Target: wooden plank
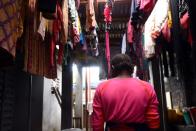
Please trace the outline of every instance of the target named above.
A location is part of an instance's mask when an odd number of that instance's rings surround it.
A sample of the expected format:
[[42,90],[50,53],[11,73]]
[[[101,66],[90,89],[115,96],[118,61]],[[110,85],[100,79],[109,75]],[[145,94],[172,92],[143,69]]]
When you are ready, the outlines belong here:
[[78,67],[77,70],[76,86],[75,93],[75,125],[76,123],[75,127],[78,128],[83,128],[83,105],[82,101],[83,103],[83,94],[82,79],[82,68],[79,64],[77,67]]
[[158,98],[159,104],[160,120],[161,120],[160,127],[161,125],[160,130],[161,131],[167,131],[167,112],[166,101],[165,90],[163,78],[162,65],[161,61],[159,56],[157,56],[153,58],[151,62],[150,60],[150,74],[151,72],[153,79],[152,77],[152,82],[154,86],[154,88]]

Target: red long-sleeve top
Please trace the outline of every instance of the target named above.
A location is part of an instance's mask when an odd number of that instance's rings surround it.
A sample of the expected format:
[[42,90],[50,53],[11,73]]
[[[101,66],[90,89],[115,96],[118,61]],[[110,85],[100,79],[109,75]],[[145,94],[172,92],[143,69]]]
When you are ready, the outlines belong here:
[[160,120],[158,110],[158,102],[155,91],[154,90],[152,86],[148,83],[144,81],[134,78],[114,78],[100,84],[96,90],[96,91],[93,102],[93,111],[91,119],[91,123],[92,125],[93,131],[104,131],[104,122],[111,121],[109,122],[122,123],[145,123],[147,124],[149,128],[159,128],[160,122]]

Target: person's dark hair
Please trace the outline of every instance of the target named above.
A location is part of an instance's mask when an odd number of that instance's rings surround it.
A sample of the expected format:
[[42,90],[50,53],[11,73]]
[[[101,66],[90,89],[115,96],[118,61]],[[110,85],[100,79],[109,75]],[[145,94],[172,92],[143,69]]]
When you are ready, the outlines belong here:
[[127,71],[127,73],[131,76],[133,72],[133,66],[131,60],[129,56],[125,54],[118,54],[114,56],[111,61],[111,77],[116,77],[120,75],[123,71]]

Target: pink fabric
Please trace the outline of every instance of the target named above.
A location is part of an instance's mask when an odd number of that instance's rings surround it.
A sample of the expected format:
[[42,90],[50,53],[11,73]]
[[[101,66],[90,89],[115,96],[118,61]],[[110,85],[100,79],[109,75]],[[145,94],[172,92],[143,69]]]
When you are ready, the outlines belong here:
[[171,34],[170,29],[168,23],[168,19],[165,23],[165,24],[162,30],[162,33],[164,37],[167,41],[168,42],[172,41],[171,40]]
[[133,26],[131,24],[131,20],[129,20],[129,22],[127,24],[127,37],[128,43],[131,43],[132,45],[133,41]]
[[190,30],[190,25],[189,27],[190,22],[188,12],[187,13],[186,12],[180,20],[180,22],[182,29],[187,30],[188,30],[188,41],[191,45],[192,43],[192,38]]
[[106,55],[108,66],[108,77],[110,77],[110,51],[109,38],[109,33],[110,32],[106,31],[106,38],[105,36],[106,42]]
[[104,129],[104,122],[106,121],[122,123],[146,123],[151,128],[159,128],[160,120],[159,121],[158,105],[158,101],[156,95],[156,94],[153,88],[149,83],[139,80],[135,78],[114,78],[100,84],[97,89],[94,97],[93,104],[93,113],[91,118],[92,128],[93,126],[93,131],[103,131]]
[[155,4],[155,0],[140,0],[140,10],[142,10],[147,13],[150,13],[152,10]]
[[112,21],[111,10],[112,10],[109,6],[105,6],[104,11],[104,15],[105,19],[104,19],[106,23],[108,23]]
[[180,20],[180,23],[183,29],[188,29],[189,24],[189,20],[188,11],[187,14],[186,12]]

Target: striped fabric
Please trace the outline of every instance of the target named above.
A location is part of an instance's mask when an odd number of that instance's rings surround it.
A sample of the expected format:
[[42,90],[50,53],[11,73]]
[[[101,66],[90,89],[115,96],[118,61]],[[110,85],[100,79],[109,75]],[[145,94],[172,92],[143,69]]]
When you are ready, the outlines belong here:
[[[50,32],[52,32],[53,31],[46,30],[45,37],[44,41],[41,36],[37,31],[40,23],[40,14],[37,9],[37,0],[30,0],[28,1],[27,14],[25,28],[25,34],[24,32],[25,38],[25,58],[24,71],[29,72],[29,73],[41,76],[45,76],[46,78],[53,79],[57,77],[57,70],[56,59],[54,59],[54,66],[51,65],[50,50],[52,36]],[[49,28],[51,28],[53,23],[51,22],[49,22],[45,25],[48,25]]]
[[16,41],[18,37],[19,37],[22,32],[22,22],[19,16],[19,10],[20,12],[19,4],[18,0],[0,0],[0,47],[6,50],[11,54],[14,56],[15,56]]

